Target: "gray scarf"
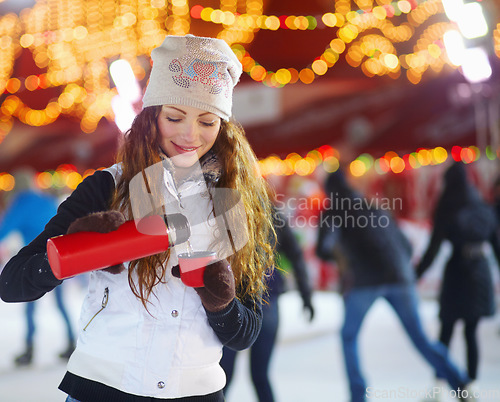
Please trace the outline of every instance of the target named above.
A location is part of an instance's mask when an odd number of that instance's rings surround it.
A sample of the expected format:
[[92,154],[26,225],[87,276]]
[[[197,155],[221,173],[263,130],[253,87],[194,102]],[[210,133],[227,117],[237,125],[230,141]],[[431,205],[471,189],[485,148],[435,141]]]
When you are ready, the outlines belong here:
[[[222,167],[220,162],[217,156],[213,150],[209,150],[207,153],[200,158],[200,162],[203,175],[206,182],[209,187],[216,184],[220,178],[222,173]],[[178,181],[175,180],[175,167],[170,158],[161,151],[161,157],[163,166],[171,172],[172,176],[176,182],[176,186],[178,186],[185,182],[196,179],[195,173],[189,174]]]

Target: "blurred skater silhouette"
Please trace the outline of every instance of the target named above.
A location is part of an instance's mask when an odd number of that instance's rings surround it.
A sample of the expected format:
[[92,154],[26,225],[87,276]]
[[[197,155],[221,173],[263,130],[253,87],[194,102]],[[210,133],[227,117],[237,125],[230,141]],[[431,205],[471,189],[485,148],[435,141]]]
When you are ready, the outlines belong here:
[[[275,402],[272,386],[269,377],[269,367],[276,340],[279,324],[278,298],[285,290],[285,283],[279,269],[274,269],[267,280],[268,290],[267,304],[263,304],[263,319],[261,332],[250,350],[250,370],[253,385],[258,397],[259,402]],[[303,301],[303,307],[307,311],[309,322],[314,318],[314,309],[311,302],[312,291],[308,277],[307,268],[301,248],[296,239],[292,230],[288,224],[286,216],[274,208],[274,226],[277,238],[276,250],[278,254],[283,254],[290,262],[297,286]],[[233,376],[234,366],[237,352],[229,348],[223,347],[223,356],[220,363],[226,374],[226,385],[224,391],[226,395]]]
[[493,185],[492,193],[493,199],[493,204],[497,217],[497,223],[500,228],[500,176],[498,176],[495,181]]
[[444,178],[444,188],[434,213],[433,231],[426,251],[417,267],[417,277],[421,277],[436,257],[443,241],[448,240],[453,248],[451,256],[446,264],[439,299],[440,309],[439,316],[441,323],[440,341],[445,345],[449,345],[456,322],[462,319],[465,324],[464,335],[467,347],[467,361],[468,375],[472,380],[476,380],[479,358],[479,351],[477,339],[477,329],[481,318],[493,315],[495,310],[494,290],[491,269],[487,258],[488,242],[492,245],[497,261],[500,260],[500,250],[497,230],[498,226],[494,209],[483,200],[478,191],[468,180],[466,169],[463,163],[454,163],[446,172]]
[[[22,239],[23,245],[27,245],[43,230],[45,225],[56,212],[58,203],[54,196],[37,190],[34,184],[34,173],[28,170],[23,170],[15,173],[15,193],[7,206],[4,214],[0,220],[0,242],[10,234],[14,232],[19,233]],[[34,318],[36,302],[27,302],[25,310],[27,331],[25,341],[25,351],[15,359],[15,365],[20,366],[28,365],[32,362],[33,356],[34,338],[36,327]],[[74,349],[75,340],[69,317],[63,301],[63,289],[61,285],[54,290],[58,309],[63,318],[66,329],[68,343],[66,349],[58,355],[63,359],[68,359]]]
[[[493,206],[495,210],[497,221],[497,235],[500,239],[500,176],[498,176],[495,181],[494,181],[492,190]],[[498,334],[500,335],[500,328],[499,326]]]
[[375,301],[380,297],[385,298],[397,315],[407,334],[416,348],[432,367],[447,379],[452,389],[463,388],[469,381],[465,373],[461,373],[448,357],[446,348],[441,344],[431,342],[424,332],[418,311],[418,299],[415,284],[413,268],[410,263],[412,251],[410,244],[390,215],[384,211],[370,208],[371,203],[349,186],[342,172],[338,171],[329,175],[325,188],[330,201],[329,207],[324,210],[319,231],[316,253],[322,260],[336,260],[339,268],[345,315],[341,334],[345,364],[352,402],[362,402],[366,400],[366,384],[361,367],[358,349],[358,335],[364,318]]

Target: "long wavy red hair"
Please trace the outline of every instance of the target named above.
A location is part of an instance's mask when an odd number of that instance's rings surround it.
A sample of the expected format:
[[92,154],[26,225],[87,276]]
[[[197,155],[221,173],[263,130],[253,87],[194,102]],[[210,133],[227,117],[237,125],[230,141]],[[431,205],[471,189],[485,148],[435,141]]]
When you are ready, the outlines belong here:
[[[213,149],[222,168],[222,174],[214,187],[236,189],[240,195],[246,213],[248,241],[242,249],[228,258],[235,277],[238,298],[248,297],[260,300],[266,289],[265,280],[266,271],[273,269],[274,263],[274,253],[271,245],[275,243],[275,235],[272,223],[271,203],[268,194],[267,183],[258,172],[257,160],[247,140],[242,127],[235,123],[223,121]],[[112,204],[113,209],[121,210],[127,217],[132,218],[129,184],[136,175],[143,174],[147,168],[161,162],[160,134],[156,124],[162,106],[152,106],[144,109],[135,119],[131,128],[126,134],[118,154],[117,162],[121,163],[122,173],[118,180]],[[133,261],[129,265],[129,283],[132,290],[146,307],[155,286],[164,280],[169,251]],[[151,192],[158,193],[162,180],[158,178],[150,178]]]

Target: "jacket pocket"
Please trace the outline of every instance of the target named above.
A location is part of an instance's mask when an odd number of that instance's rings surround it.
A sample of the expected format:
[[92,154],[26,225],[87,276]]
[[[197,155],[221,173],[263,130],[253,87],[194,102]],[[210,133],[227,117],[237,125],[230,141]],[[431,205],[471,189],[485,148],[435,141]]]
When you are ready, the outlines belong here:
[[84,332],[90,324],[97,315],[106,308],[109,298],[109,290],[107,286],[104,290],[104,293],[103,298],[101,303],[101,307],[92,317],[83,329]]

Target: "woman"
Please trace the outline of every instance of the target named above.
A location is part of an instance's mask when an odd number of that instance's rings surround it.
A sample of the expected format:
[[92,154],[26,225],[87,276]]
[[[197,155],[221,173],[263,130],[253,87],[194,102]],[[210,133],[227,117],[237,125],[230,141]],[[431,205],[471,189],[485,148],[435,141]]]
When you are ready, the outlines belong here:
[[444,239],[450,241],[453,248],[452,254],[446,265],[439,299],[440,307],[439,316],[441,323],[440,341],[448,347],[457,320],[463,320],[465,324],[465,338],[467,346],[467,360],[468,374],[472,381],[476,379],[479,358],[477,340],[477,329],[481,317],[494,315],[494,292],[491,273],[487,257],[487,242],[491,243],[498,261],[500,259],[500,250],[496,229],[497,225],[494,210],[482,200],[477,190],[469,183],[464,165],[459,162],[453,164],[447,171],[444,178],[445,186],[435,211],[433,232],[428,247],[417,268],[417,276],[421,277],[434,260]]
[[[50,237],[83,230],[108,231],[115,229],[125,220],[141,218],[149,214],[169,214],[180,212],[186,216],[191,226],[189,242],[178,245],[163,253],[91,273],[89,291],[82,308],[77,346],[68,364],[68,370],[59,388],[69,395],[67,401],[114,402],[164,400],[195,401],[223,401],[224,373],[219,364],[223,345],[236,349],[249,348],[256,338],[261,328],[261,297],[265,290],[265,270],[273,265],[268,235],[273,233],[270,208],[264,180],[256,174],[256,160],[241,128],[230,121],[233,88],[239,80],[241,65],[227,44],[221,40],[189,36],[168,36],[162,45],[152,52],[153,66],[148,86],[143,99],[144,108],[136,118],[122,145],[116,165],[86,178],[64,203],[42,233],[7,264],[1,276],[0,296],[6,301],[27,301],[37,299],[61,283],[52,273],[46,258],[46,242]],[[192,250],[216,250],[219,261],[206,267],[203,288],[187,288],[178,277],[177,255]],[[246,214],[233,214],[229,204],[223,219],[246,235],[244,243],[235,244],[215,212],[220,205],[233,201],[220,196],[223,189],[235,189]]]

